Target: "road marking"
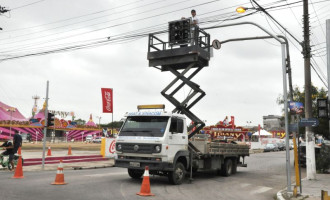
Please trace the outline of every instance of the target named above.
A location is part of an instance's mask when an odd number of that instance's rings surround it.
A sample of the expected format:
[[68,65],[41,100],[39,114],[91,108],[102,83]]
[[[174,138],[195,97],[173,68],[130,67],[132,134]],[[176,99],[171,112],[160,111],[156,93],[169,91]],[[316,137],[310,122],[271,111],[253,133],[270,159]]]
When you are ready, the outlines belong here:
[[127,172],[118,172],[116,173],[111,173],[97,174],[84,175],[84,176],[91,177],[96,177],[111,176],[120,175],[127,174]]
[[259,188],[255,190],[254,190],[249,194],[258,194],[266,192],[272,189],[273,188],[267,187],[258,186]]

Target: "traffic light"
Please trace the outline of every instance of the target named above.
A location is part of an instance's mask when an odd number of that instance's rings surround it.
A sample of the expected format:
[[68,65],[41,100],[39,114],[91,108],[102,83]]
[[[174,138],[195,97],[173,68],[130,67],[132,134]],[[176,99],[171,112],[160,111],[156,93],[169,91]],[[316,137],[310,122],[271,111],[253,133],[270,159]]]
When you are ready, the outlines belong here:
[[327,106],[328,99],[326,98],[324,99],[317,99],[317,112],[318,118],[328,118],[328,104]]
[[182,19],[184,20],[180,20],[169,22],[169,43],[170,45],[183,44],[190,43],[191,38],[190,23],[190,19]]
[[47,127],[54,126],[55,122],[55,115],[52,113],[48,113],[47,123]]

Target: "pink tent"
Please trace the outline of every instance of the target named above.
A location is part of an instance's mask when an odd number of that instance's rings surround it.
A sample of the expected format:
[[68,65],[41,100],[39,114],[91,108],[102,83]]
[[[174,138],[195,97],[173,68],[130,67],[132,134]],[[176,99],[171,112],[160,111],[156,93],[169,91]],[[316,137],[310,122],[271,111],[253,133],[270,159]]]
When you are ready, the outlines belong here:
[[[4,120],[21,121],[28,121],[19,111],[17,108],[14,108],[5,104],[1,102],[0,103],[0,120]],[[9,111],[6,110],[11,109],[15,110],[13,112]]]
[[44,111],[45,112],[43,109],[39,111],[34,117],[36,119],[40,119],[41,120],[45,119]]
[[96,127],[97,125],[93,122],[92,115],[93,114],[90,114],[90,118],[88,122],[85,124],[88,126],[92,126]]

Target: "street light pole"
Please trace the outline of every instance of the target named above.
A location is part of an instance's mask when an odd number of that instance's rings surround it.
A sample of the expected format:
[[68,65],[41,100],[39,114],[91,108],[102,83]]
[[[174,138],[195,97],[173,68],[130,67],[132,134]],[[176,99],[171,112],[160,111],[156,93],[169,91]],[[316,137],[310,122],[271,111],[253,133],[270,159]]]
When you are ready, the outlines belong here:
[[82,134],[82,144],[83,142],[83,138],[84,132],[80,133]]
[[269,35],[271,37],[278,41],[281,45],[282,57],[282,65],[283,81],[283,85],[284,105],[285,122],[286,140],[286,156],[287,186],[287,191],[289,192],[293,191],[291,189],[291,175],[290,160],[289,143],[289,139],[288,112],[287,86],[286,73],[286,66],[285,53],[285,49],[286,41],[281,40],[278,36],[271,34],[271,33],[255,23],[251,22],[242,22],[240,23],[236,23],[223,25],[215,26],[207,28],[204,28],[204,30],[217,28],[233,26],[242,25],[246,24],[253,25],[259,28]]
[[97,116],[95,117],[99,119],[99,128],[101,128],[100,125],[100,121],[102,117],[101,116]]

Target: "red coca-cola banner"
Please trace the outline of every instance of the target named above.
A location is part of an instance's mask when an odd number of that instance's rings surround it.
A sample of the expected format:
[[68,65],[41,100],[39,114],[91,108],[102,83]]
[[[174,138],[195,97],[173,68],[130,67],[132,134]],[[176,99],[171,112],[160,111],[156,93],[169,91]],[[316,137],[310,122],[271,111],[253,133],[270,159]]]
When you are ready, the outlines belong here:
[[113,113],[113,92],[112,88],[101,88],[102,95],[103,109],[103,113]]

